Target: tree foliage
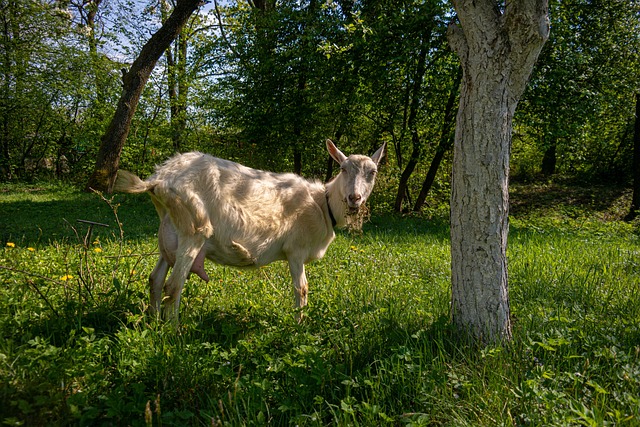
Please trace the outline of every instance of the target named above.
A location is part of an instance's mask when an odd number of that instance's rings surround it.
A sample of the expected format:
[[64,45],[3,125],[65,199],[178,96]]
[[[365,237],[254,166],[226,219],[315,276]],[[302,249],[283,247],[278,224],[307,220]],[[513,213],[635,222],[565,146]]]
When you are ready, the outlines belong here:
[[74,14],[74,10],[61,8],[57,3],[38,1],[1,1],[0,6],[2,24],[0,66],[2,93],[0,97],[0,114],[2,118],[2,129],[0,133],[0,162],[4,176],[23,176],[32,172],[35,165],[43,158],[54,158],[58,167],[61,156],[65,156],[76,162],[82,159],[89,145],[86,139],[91,138],[97,127],[102,126],[101,119],[109,112],[107,92],[111,83],[107,77],[115,68],[113,62],[97,54],[92,56],[92,49],[98,49],[98,38],[83,19]]
[[[122,150],[130,129],[132,120],[144,88],[152,73],[157,62],[174,40],[178,39],[178,43],[184,43],[178,36],[183,32],[183,27],[200,4],[200,0],[177,0],[176,6],[163,24],[144,45],[129,70],[122,72],[123,89],[114,114],[107,129],[102,137],[96,160],[96,164],[86,187],[87,190],[112,191],[120,161]],[[181,119],[172,115],[172,119],[176,121]]]
[[550,1],[551,36],[542,53],[537,67],[516,119],[519,124],[515,156],[526,156],[519,165],[525,176],[540,171],[547,175],[558,172],[568,174],[585,174],[592,177],[627,180],[630,174],[635,94],[640,88],[640,2],[621,0],[612,1],[586,0]]
[[[193,16],[157,66],[144,89],[121,157],[124,165],[143,175],[175,151],[200,150],[258,167],[324,178],[331,177],[331,166],[319,146],[329,136],[347,151],[370,152],[383,141],[389,143],[389,157],[373,201],[386,209],[402,211],[434,206],[448,195],[451,156],[448,149],[453,123],[447,105],[457,106],[457,59],[443,37],[454,16],[451,4],[437,0],[310,0],[210,2]],[[128,69],[146,41],[158,29],[174,7],[173,0],[89,0],[0,0],[0,17],[3,21],[0,50],[1,96],[0,162],[2,178],[25,179],[43,171],[35,167],[40,159],[67,159],[72,172],[69,176],[81,182],[86,179],[122,88],[122,69]],[[634,99],[640,83],[638,57],[640,10],[638,1],[554,0],[550,2],[551,34],[515,118],[511,168],[516,177],[531,178],[542,172],[626,180],[630,179]]]

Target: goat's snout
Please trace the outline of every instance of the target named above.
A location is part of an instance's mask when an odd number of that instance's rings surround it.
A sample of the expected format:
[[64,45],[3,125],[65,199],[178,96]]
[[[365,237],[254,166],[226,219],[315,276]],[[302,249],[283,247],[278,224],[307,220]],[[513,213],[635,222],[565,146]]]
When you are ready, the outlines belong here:
[[359,208],[363,201],[362,195],[359,193],[353,193],[348,195],[348,205],[351,211],[352,210],[356,210]]

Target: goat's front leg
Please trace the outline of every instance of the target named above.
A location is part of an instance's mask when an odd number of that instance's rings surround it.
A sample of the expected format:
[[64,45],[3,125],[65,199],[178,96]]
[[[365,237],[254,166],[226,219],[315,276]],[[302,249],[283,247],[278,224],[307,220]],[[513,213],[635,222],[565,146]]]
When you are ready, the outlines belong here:
[[162,295],[162,291],[168,271],[169,265],[162,255],[161,255],[158,260],[155,267],[149,277],[150,299],[150,306],[149,310],[152,315],[157,314],[160,310]]
[[205,242],[204,236],[200,235],[193,235],[191,236],[181,236],[179,239],[178,248],[176,254],[176,260],[171,274],[167,280],[165,286],[164,317],[168,320],[178,321],[178,317],[181,293],[185,283],[190,273],[191,268],[194,262]]
[[[304,263],[299,261],[289,260],[289,267],[293,283],[296,302],[296,308],[299,309],[307,305],[308,283],[305,274]],[[303,317],[301,309],[296,312],[296,321],[301,322]]]

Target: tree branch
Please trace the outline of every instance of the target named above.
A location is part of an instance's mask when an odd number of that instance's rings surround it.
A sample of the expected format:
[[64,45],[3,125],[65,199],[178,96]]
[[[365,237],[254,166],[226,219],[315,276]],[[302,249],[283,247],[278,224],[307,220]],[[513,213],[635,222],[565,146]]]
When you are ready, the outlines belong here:
[[531,72],[519,76],[519,70],[531,70],[536,62],[544,44],[549,37],[550,29],[548,14],[548,0],[520,0],[507,2],[504,18],[504,29],[508,33],[511,47],[510,58],[515,77],[510,80],[510,93],[518,99],[524,90]]
[[460,57],[461,63],[465,63],[468,56],[468,50],[469,48],[465,36],[464,32],[460,26],[460,25],[455,22],[451,22],[448,26],[447,33],[447,38],[450,46],[455,53]]
[[223,23],[222,25],[221,15],[218,6],[217,0],[214,0],[214,8],[218,23],[218,26],[220,30],[221,35],[228,47],[235,56],[239,58],[240,57],[227,38],[225,33]]

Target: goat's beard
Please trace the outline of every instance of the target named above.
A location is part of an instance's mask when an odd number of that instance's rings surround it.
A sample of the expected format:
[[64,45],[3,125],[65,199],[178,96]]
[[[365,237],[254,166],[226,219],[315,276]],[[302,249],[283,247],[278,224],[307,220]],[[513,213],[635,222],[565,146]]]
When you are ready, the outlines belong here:
[[370,219],[370,211],[366,204],[363,203],[359,208],[353,211],[349,209],[345,210],[346,214],[345,215],[346,228],[349,233],[354,233],[361,234],[363,224]]

